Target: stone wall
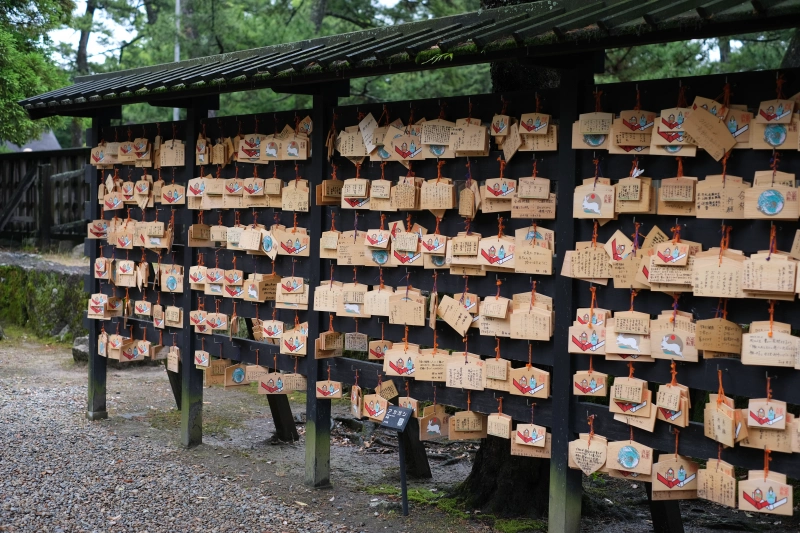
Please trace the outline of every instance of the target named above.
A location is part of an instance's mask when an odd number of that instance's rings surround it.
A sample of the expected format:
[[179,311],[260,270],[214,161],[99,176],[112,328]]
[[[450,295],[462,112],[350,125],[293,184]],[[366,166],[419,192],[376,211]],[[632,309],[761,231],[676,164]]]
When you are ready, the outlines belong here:
[[88,295],[83,290],[83,276],[89,272],[89,266],[79,267],[67,266],[42,259],[39,255],[14,252],[0,252],[0,323],[12,324],[24,327],[39,337],[55,336],[64,341],[76,336],[87,335],[82,323]]

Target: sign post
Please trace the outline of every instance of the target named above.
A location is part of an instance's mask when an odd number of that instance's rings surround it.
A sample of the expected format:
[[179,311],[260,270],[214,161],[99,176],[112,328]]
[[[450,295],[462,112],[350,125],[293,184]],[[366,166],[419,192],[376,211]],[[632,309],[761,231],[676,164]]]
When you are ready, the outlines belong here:
[[397,406],[389,405],[383,420],[381,426],[397,431],[398,435],[400,462],[399,466],[400,470],[402,509],[403,516],[408,516],[407,482],[406,478],[405,457],[405,449],[403,439],[401,434],[404,432],[409,421],[413,415],[413,410],[409,408],[405,408]]

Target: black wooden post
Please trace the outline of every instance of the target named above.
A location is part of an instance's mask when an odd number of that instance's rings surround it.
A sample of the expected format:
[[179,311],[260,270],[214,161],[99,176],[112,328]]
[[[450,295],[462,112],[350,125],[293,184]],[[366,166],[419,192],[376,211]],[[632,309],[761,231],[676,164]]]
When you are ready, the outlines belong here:
[[[568,407],[575,402],[575,397],[571,394],[572,386],[571,382],[575,367],[572,356],[566,352],[566,345],[562,345],[554,351],[552,381],[551,385],[553,405],[563,407],[553,411],[548,524],[550,533],[576,533],[580,531],[581,502],[582,492],[580,471],[568,468],[568,443],[572,440],[571,419],[572,410]],[[560,272],[565,251],[572,248],[575,227],[572,210],[572,191],[578,178],[575,152],[571,148],[572,124],[578,117],[578,107],[582,102],[582,84],[587,76],[591,80],[592,72],[590,67],[579,61],[571,67],[561,71],[559,115],[559,179],[557,183],[556,246],[558,252],[553,265],[554,272]],[[554,342],[568,338],[568,329],[573,320],[575,304],[573,294],[573,279],[557,275],[554,296],[556,317]]]
[[662,501],[657,501],[652,499],[652,483],[644,483],[646,490],[650,509],[654,533],[684,533],[684,529],[680,509],[679,500],[670,501],[666,500]]
[[[194,335],[190,320],[191,300],[191,292],[188,272],[193,263],[193,249],[185,246],[183,250],[184,291],[181,297],[184,309],[183,316],[183,328],[179,334],[181,354],[180,376],[181,380],[181,444],[187,448],[202,444],[203,372],[194,365]],[[204,99],[192,100],[187,108],[187,117],[184,136],[186,145],[186,163],[184,171],[185,180],[191,179],[196,173],[194,150],[187,149],[194,146],[200,126],[200,121],[208,117],[209,102]],[[185,238],[194,212],[185,210],[181,231]]]
[[288,398],[288,396],[282,395],[266,395],[275,427],[275,436],[279,441],[292,442],[299,440],[299,434],[296,427]]
[[418,479],[428,479],[432,478],[432,474],[426,452],[423,442],[419,438],[419,424],[417,418],[411,418],[408,423],[406,430],[398,435],[399,442],[403,440],[405,461],[406,469],[411,476]]
[[[305,465],[305,484],[317,488],[330,487],[330,447],[331,401],[316,399],[316,385],[318,379],[322,379],[323,367],[322,361],[314,358],[313,350],[309,350],[305,363],[305,370],[307,379]],[[320,282],[321,263],[319,259],[319,238],[323,222],[324,207],[316,206],[315,185],[325,179],[327,166],[327,151],[324,145],[334,108],[338,102],[338,96],[335,90],[323,91],[320,87],[313,95],[313,110],[312,114],[313,126],[311,146],[313,150],[308,177],[312,197],[309,220],[310,242],[310,261],[317,261],[310,271],[309,287],[317,287]],[[309,344],[320,335],[321,313],[308,313],[309,335]]]
[[51,176],[55,172],[51,163],[38,165],[38,176],[40,189],[39,200],[40,201],[38,222],[39,226],[39,239],[41,249],[45,252],[49,252],[51,241],[50,243],[51,228],[53,221],[52,211],[53,209]]
[[[106,397],[107,358],[98,355],[97,344],[99,325],[97,320],[89,320],[89,344],[88,373],[87,416],[88,420],[98,420],[107,418]],[[89,132],[88,144],[95,147],[102,138],[103,130],[108,128],[111,118],[121,112],[120,108],[100,110],[92,119],[92,126]],[[98,199],[98,172],[96,167],[86,164],[84,178],[89,187],[89,197],[88,214],[91,221],[99,218],[100,214]],[[97,293],[99,288],[99,281],[95,279],[91,270],[86,275],[84,287],[90,293]],[[98,257],[98,242],[93,240],[86,240],[88,251],[91,266]]]

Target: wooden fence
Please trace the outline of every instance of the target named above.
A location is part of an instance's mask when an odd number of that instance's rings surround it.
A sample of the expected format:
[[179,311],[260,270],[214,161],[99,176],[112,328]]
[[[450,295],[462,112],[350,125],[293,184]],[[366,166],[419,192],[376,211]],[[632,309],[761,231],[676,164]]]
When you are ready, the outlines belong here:
[[85,234],[85,203],[89,198],[88,185],[83,182],[83,169],[90,150],[86,148],[72,148],[62,150],[0,154],[0,240],[18,242],[28,238],[36,238],[38,244],[44,248],[49,248],[51,238],[76,240]]

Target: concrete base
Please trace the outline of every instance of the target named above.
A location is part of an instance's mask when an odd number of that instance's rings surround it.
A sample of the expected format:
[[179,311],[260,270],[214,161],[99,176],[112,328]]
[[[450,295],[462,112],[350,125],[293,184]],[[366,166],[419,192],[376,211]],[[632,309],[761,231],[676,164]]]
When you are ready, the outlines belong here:
[[88,420],[93,421],[103,420],[108,418],[108,411],[97,411],[93,412],[88,410],[86,416]]

